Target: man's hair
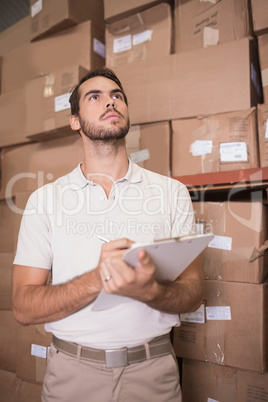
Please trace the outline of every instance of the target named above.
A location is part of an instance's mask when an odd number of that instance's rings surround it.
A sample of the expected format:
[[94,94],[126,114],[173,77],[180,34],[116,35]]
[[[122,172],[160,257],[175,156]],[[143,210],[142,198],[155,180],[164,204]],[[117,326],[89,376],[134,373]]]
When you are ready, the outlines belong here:
[[128,104],[127,98],[123,89],[123,87],[120,81],[114,72],[110,69],[106,67],[101,67],[103,68],[94,68],[89,71],[88,72],[84,77],[82,77],[78,84],[74,87],[71,93],[69,100],[71,107],[71,114],[74,115],[78,115],[79,113],[79,103],[81,94],[80,93],[79,89],[82,84],[86,81],[92,78],[100,76],[103,77],[107,78],[115,82],[121,90],[123,93],[124,100],[127,106]]

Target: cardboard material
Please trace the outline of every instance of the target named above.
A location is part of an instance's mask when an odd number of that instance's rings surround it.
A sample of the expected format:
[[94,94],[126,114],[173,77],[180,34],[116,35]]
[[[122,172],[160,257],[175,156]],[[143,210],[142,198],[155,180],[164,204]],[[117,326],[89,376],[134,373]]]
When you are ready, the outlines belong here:
[[174,329],[174,346],[176,355],[180,357],[204,361],[221,365],[263,373],[267,372],[268,366],[267,340],[268,320],[267,310],[268,296],[268,283],[258,285],[258,284],[241,283],[217,281],[204,281],[204,287],[205,323],[182,322],[181,326]]
[[0,369],[9,370],[15,373],[16,369],[16,356],[17,352],[16,343],[16,332],[17,324],[13,315],[13,311],[0,310],[0,341],[1,339],[0,346]]
[[233,282],[238,282],[261,283],[267,278],[268,274],[267,254],[265,253],[251,262],[252,257],[256,255],[256,251],[260,249],[267,239],[267,215],[268,211],[267,206],[258,202],[249,202],[228,201],[224,202],[193,202],[196,220],[199,225],[198,228],[206,233],[212,231],[215,236],[213,242],[203,253],[203,264],[204,278],[208,279]]
[[88,20],[93,20],[97,26],[104,26],[103,15],[103,2],[98,0],[62,0],[58,1],[50,0],[30,0],[31,31],[31,40],[39,40],[49,35],[63,30]]
[[248,0],[235,0],[213,1],[187,0],[175,0],[175,51],[176,53],[220,44],[244,38],[252,35],[251,19],[248,6]]
[[252,108],[245,110],[221,114],[211,115],[204,117],[188,119],[172,120],[172,174],[176,176],[244,169],[254,168],[259,167],[256,108]]
[[25,381],[17,377],[16,377],[15,373],[5,370],[0,370],[0,383],[1,397],[4,402],[34,402],[41,401],[42,384],[33,383]]
[[171,51],[172,23],[171,9],[169,4],[162,3],[145,11],[106,25],[105,33],[106,39],[106,65],[111,68],[118,66],[140,61],[155,59],[169,55]]
[[83,150],[81,138],[78,134],[74,133],[73,136],[69,136],[64,138],[38,143],[34,143],[18,147],[7,148],[2,151],[2,185],[0,195],[0,199],[13,197],[18,193],[29,191],[33,191],[45,184],[51,182],[64,175],[72,171],[79,163],[83,161]]
[[86,73],[87,70],[79,66],[70,66],[63,69],[29,81],[25,86],[26,118],[25,127],[26,136],[32,140],[45,140],[56,137],[75,134],[69,125],[70,108],[69,97],[72,89]]
[[13,267],[14,253],[1,253],[0,256],[0,310],[12,310],[12,277]]
[[160,122],[158,123],[146,124],[142,125],[132,126],[126,138],[126,142],[128,155],[132,161],[136,163],[140,166],[157,173],[169,176],[170,172],[170,126],[169,122]]
[[15,235],[15,226],[16,214],[9,206],[10,202],[16,202],[10,198],[11,199],[5,199],[0,201],[0,223],[1,221],[0,230],[0,253],[13,253],[15,250],[15,241],[14,243]]
[[259,148],[260,162],[260,166],[263,167],[267,167],[268,165],[268,104],[260,104],[262,105],[258,105],[257,111],[258,131]]
[[0,119],[1,123],[0,128],[0,147],[4,147],[14,145],[16,144],[29,143],[29,139],[25,136],[25,94],[24,90],[20,90],[16,91],[12,91],[12,92],[0,95]]
[[105,62],[104,57],[105,57],[103,45],[104,41],[104,31],[99,27],[94,25],[94,22],[87,21],[85,22],[60,32],[40,41],[25,44],[5,54],[3,58],[2,75],[2,93],[5,93],[23,88],[28,81],[39,76],[44,75],[70,66],[75,63],[89,70],[92,66],[103,66]]
[[24,380],[38,383],[42,383],[46,368],[46,362],[48,350],[52,340],[52,334],[45,331],[43,325],[33,325],[26,327],[18,326],[17,333],[17,354],[16,375]]
[[246,401],[257,402],[261,401],[268,402],[268,374],[261,374],[248,371],[231,369],[231,367],[224,367],[220,365],[212,364],[194,360],[184,359],[183,364],[182,391],[183,402],[200,402],[209,401],[232,402],[244,402]]
[[260,62],[261,74],[262,81],[263,95],[264,103],[268,103],[268,33],[266,34],[258,37],[259,58]]
[[30,18],[31,17],[27,16],[9,27],[0,33],[0,56],[26,43],[30,43]]
[[142,12],[146,9],[154,6],[160,3],[166,2],[163,0],[104,0],[104,18],[107,23],[113,22],[127,17],[136,13]]
[[223,113],[232,111],[245,110],[262,102],[261,85],[259,79],[258,59],[255,50],[254,43],[247,39],[229,42],[221,45],[172,55],[158,59],[157,63],[152,60],[128,65],[128,69],[123,66],[116,67],[115,71],[122,82],[129,100],[131,124],[137,124],[213,114]]
[[254,33],[258,36],[268,32],[268,2],[265,0],[251,0],[251,4],[252,16]]

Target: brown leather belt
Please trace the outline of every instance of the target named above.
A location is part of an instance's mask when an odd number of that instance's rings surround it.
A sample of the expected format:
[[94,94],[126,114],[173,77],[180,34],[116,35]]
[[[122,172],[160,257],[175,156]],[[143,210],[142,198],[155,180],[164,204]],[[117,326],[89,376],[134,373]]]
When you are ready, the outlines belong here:
[[105,364],[107,368],[126,366],[135,363],[142,362],[149,359],[163,356],[171,353],[172,349],[169,333],[155,338],[146,344],[130,348],[110,349],[104,350],[91,348],[79,345],[75,343],[65,341],[53,336],[52,342],[56,349],[70,356],[79,357],[82,359]]

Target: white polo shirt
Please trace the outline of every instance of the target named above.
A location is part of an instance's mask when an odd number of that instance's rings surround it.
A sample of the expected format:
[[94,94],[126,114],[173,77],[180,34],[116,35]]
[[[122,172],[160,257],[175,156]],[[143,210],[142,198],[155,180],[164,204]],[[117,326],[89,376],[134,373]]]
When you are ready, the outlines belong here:
[[[111,240],[126,237],[139,242],[188,234],[192,231],[194,216],[190,196],[185,186],[176,180],[143,169],[130,161],[127,175],[114,183],[108,199],[101,186],[85,178],[81,170],[80,165],[69,174],[37,190],[30,196],[22,219],[17,249],[14,264],[52,270],[52,284],[61,284],[97,267],[102,244],[97,235],[103,235]],[[149,307],[143,303],[134,300],[102,311],[92,311],[93,302],[77,312],[59,321],[47,323],[45,327],[47,331],[62,339],[97,348],[114,348],[135,346],[170,331],[171,327],[179,324],[179,317],[175,314],[166,314]]]

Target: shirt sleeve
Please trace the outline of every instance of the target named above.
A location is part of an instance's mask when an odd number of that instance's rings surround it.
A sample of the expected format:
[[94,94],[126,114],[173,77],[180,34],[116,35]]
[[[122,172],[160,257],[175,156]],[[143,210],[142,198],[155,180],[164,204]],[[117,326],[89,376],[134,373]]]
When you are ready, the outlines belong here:
[[50,270],[52,266],[51,225],[48,214],[47,214],[44,200],[45,198],[45,192],[43,189],[39,189],[32,194],[28,200],[27,204],[22,217],[18,238],[17,249],[14,261],[14,264],[46,269]]

